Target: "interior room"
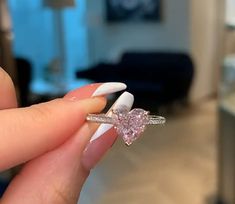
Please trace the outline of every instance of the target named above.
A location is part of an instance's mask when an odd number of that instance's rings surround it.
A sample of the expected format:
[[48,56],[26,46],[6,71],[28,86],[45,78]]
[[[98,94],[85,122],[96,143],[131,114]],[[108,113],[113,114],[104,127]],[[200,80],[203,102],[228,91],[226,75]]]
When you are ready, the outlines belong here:
[[[63,203],[96,204],[145,204],[235,204],[235,162],[234,158],[235,148],[235,94],[235,0],[209,0],[205,1],[191,0],[39,0],[0,0],[0,65],[13,81],[19,106],[0,106],[0,121],[3,121],[7,111],[27,110],[38,104],[43,104],[71,94],[71,91],[93,83],[119,82],[127,86],[126,90],[134,96],[132,111],[126,110],[124,121],[128,121],[127,131],[133,130],[129,123],[138,124],[130,118],[134,110],[147,110],[147,121],[140,135],[136,133],[134,138],[135,142],[131,145],[125,139],[118,124],[122,119],[115,123],[115,111],[112,105],[123,92],[113,93],[107,97],[107,104],[102,113],[112,110],[110,114],[103,115],[106,119],[111,117],[110,127],[118,136],[102,157],[97,165],[93,166],[83,186],[73,194],[58,191]],[[11,156],[0,157],[0,203],[12,203],[10,198],[20,194],[17,203],[30,203],[27,198],[35,195],[32,187],[26,194],[15,193],[14,186],[18,175],[23,175],[29,183],[33,180],[27,171],[34,163],[67,143],[68,138],[53,146],[24,159],[4,167]],[[18,142],[23,147],[20,133],[17,141],[12,140],[12,146],[4,142],[9,140],[3,124],[0,129],[0,153],[8,154],[4,152],[5,145],[12,149]],[[62,175],[66,184],[60,183],[61,189],[75,189],[68,184],[72,177]],[[42,171],[35,169],[37,176],[34,181],[35,188],[43,180]],[[53,184],[48,180],[45,184],[44,196],[50,193]],[[54,203],[44,198],[39,189],[36,196],[40,197],[40,203]],[[0,96],[5,100],[5,91],[0,89]],[[67,117],[65,121],[69,127],[72,119]],[[13,120],[10,131],[18,126]],[[62,126],[58,116],[56,127]],[[71,196],[75,196],[76,203],[69,200]],[[148,125],[151,119],[155,121],[155,125]],[[32,123],[38,122],[43,123],[40,119],[35,119]],[[90,124],[84,118],[83,125]],[[54,166],[60,172],[64,168]],[[0,82],[4,85],[4,78],[0,78]],[[89,139],[87,146],[93,142]],[[84,146],[84,152],[89,148]],[[35,146],[41,144],[34,142]],[[32,134],[31,138],[37,137]],[[24,149],[23,154],[28,151]]]

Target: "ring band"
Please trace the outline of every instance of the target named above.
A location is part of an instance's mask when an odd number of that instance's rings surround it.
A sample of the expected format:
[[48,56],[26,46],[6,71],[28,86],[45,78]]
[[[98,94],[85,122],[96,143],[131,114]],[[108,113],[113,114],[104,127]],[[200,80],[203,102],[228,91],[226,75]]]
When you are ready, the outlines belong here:
[[[108,116],[104,114],[88,114],[86,118],[87,121],[98,123],[113,124],[114,124],[114,121],[112,117],[110,116]],[[148,119],[147,122],[143,123],[146,125],[160,125],[165,123],[166,121],[166,119],[164,117],[160,116],[152,115],[148,115]]]

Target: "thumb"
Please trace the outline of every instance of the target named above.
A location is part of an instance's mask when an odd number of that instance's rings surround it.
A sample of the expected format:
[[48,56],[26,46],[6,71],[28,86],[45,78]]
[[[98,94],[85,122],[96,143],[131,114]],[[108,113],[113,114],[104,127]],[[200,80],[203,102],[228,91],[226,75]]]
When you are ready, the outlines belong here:
[[0,131],[0,170],[4,170],[11,167],[31,159],[51,150],[65,142],[66,139],[72,135],[81,127],[85,120],[87,114],[101,111],[104,108],[106,100],[102,97],[97,98],[93,98],[81,100],[58,99],[42,104],[32,106],[28,108],[1,110],[0,113],[0,122],[1,126]]

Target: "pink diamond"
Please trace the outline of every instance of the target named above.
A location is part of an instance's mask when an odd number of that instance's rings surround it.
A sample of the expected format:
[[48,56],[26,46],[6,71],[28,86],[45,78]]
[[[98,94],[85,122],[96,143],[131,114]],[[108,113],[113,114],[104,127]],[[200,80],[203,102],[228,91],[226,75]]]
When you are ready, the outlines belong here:
[[148,121],[148,112],[142,109],[133,109],[132,111],[128,112],[128,110],[124,107],[113,111],[113,113],[112,117],[114,121],[114,125],[116,129],[118,134],[122,137],[124,141],[127,145],[131,145],[135,140],[139,138],[142,132],[144,132],[146,124]]

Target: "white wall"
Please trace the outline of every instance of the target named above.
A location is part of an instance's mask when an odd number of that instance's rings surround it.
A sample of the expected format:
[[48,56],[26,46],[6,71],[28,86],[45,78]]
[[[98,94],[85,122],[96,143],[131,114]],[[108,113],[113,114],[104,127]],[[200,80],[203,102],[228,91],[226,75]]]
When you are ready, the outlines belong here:
[[108,24],[105,20],[105,0],[96,0],[94,1],[87,1],[87,8],[88,14],[87,18],[89,23],[89,36],[90,46],[89,51],[91,64],[100,60],[117,60],[124,51],[129,50],[165,50],[189,51],[190,47],[189,11],[189,0],[167,0],[163,1],[163,18],[161,22],[153,23],[130,23]]
[[196,73],[194,82],[191,94],[191,97],[194,101],[213,94],[217,92],[218,79],[218,75],[222,65],[221,60],[221,50],[223,49],[221,45],[221,32],[224,26],[223,23],[223,19],[220,14],[223,8],[218,0],[208,0],[203,2],[196,0],[191,0],[191,50],[194,60],[196,68]]

